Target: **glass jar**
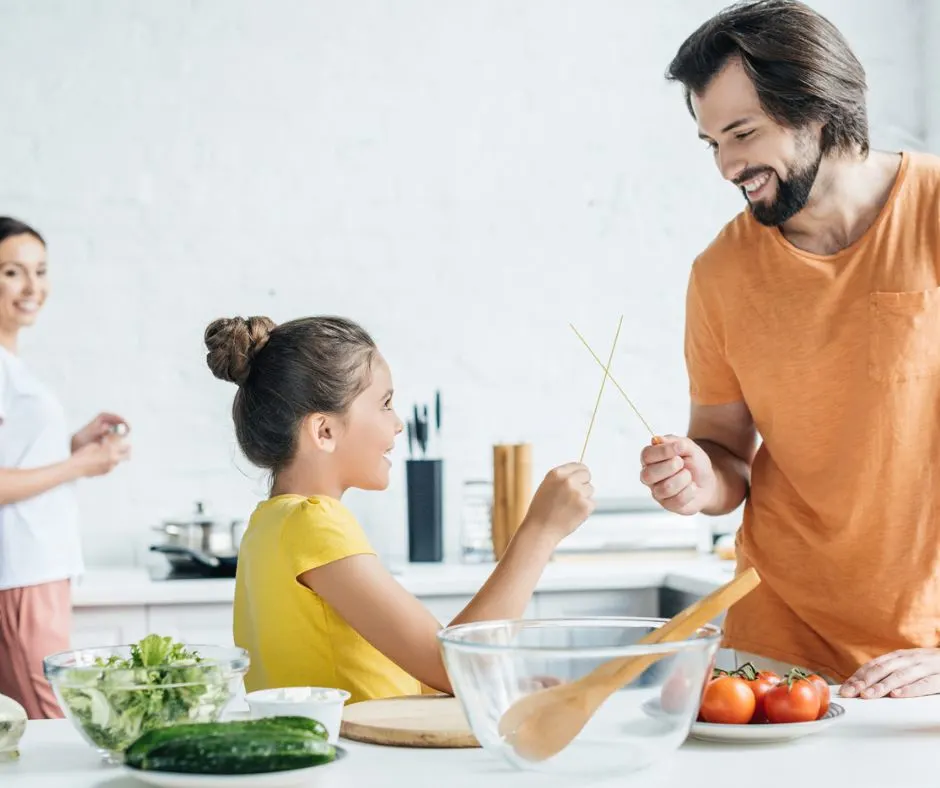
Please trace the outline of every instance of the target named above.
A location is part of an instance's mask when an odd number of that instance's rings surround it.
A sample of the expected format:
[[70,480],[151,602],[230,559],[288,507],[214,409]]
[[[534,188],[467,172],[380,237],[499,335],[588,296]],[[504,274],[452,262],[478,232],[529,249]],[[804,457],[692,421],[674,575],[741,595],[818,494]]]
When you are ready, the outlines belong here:
[[488,480],[468,480],[463,483],[461,499],[461,531],[460,538],[461,560],[465,563],[484,563],[494,561],[492,530],[493,484]]

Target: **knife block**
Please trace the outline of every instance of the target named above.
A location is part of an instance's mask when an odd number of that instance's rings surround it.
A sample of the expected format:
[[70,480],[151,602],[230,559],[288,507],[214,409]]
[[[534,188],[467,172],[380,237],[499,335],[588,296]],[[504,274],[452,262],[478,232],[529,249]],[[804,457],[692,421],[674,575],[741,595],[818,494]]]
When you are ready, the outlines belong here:
[[443,558],[443,461],[439,459],[408,459],[406,463],[406,474],[408,521],[409,562],[441,562]]
[[531,498],[531,444],[498,444],[493,446],[493,498],[492,531],[494,555],[497,561],[502,558],[510,541],[524,518]]

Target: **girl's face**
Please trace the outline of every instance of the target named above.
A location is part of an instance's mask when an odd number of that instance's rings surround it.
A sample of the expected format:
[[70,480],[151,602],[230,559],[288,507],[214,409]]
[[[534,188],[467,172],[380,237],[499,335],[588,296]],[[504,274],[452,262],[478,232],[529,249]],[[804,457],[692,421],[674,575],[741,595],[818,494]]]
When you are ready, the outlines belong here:
[[48,293],[46,253],[45,246],[32,235],[23,234],[9,237],[0,242],[0,333],[16,333],[20,328],[33,325]]
[[345,415],[342,433],[336,445],[336,456],[342,477],[348,486],[368,490],[382,490],[388,487],[391,462],[389,455],[394,447],[396,437],[404,428],[392,405],[393,389],[391,373],[385,360],[376,352],[371,365],[371,379],[368,387],[355,398]]

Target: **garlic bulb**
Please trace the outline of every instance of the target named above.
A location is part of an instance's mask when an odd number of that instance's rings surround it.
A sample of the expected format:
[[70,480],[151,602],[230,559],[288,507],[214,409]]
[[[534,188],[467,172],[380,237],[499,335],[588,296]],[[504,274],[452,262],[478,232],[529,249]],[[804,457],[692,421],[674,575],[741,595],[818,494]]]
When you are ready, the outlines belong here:
[[27,717],[25,710],[18,702],[0,693],[0,762],[7,760],[13,760],[19,756],[18,745],[26,729]]

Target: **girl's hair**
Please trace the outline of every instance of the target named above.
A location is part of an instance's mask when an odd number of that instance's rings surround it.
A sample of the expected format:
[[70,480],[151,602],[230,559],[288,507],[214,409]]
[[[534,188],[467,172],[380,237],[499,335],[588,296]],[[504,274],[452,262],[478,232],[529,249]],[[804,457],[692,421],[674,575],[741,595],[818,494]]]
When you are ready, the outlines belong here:
[[233,417],[237,440],[242,451],[252,463],[277,475],[294,457],[301,423],[311,413],[344,414],[352,401],[370,384],[370,367],[377,348],[370,335],[356,323],[340,317],[311,317],[294,320],[276,327],[269,317],[217,318],[205,330],[208,366],[216,377],[239,385],[233,404]]
[[0,216],[0,243],[10,237],[22,235],[30,235],[36,239],[45,246],[46,242],[39,232],[23,222],[11,217],[4,216]]

